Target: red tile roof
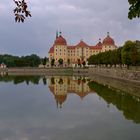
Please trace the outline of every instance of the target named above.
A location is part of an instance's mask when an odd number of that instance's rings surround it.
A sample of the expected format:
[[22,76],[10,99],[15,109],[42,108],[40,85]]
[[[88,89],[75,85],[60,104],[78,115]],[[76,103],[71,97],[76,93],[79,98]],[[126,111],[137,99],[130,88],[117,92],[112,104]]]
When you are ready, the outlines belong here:
[[83,41],[82,40],[75,46],[78,47],[89,47],[89,45],[88,45]]
[[62,37],[64,36],[60,35],[61,36],[57,37],[54,43],[54,45],[67,45],[66,39]]
[[103,41],[103,45],[115,45],[115,43],[113,39],[108,35]]
[[54,46],[50,48],[49,53],[54,53]]
[[102,46],[96,46],[98,45],[94,46],[90,46],[90,49],[92,49],[95,50],[93,49],[97,50],[101,50],[102,48]]
[[75,49],[76,46],[67,46],[68,49]]

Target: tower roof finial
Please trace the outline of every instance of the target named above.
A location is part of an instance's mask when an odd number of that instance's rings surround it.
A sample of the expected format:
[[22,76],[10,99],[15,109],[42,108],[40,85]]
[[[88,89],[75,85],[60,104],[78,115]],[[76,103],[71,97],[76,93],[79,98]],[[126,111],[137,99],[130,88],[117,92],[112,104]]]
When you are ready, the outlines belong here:
[[60,35],[61,37],[62,33],[60,29],[59,35]]
[[109,32],[107,32],[107,36],[109,37]]
[[58,38],[58,29],[56,32],[56,38]]

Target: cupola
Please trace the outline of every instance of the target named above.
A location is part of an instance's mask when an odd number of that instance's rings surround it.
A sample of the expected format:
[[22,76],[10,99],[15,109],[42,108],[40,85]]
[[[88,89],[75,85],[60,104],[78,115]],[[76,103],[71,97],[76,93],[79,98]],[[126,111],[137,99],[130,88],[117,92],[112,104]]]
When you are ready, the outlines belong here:
[[110,36],[108,31],[107,36],[103,41],[103,45],[115,45],[115,42],[114,41]]
[[60,34],[56,36],[56,41],[55,39],[54,45],[67,45],[66,39],[61,35],[61,31]]

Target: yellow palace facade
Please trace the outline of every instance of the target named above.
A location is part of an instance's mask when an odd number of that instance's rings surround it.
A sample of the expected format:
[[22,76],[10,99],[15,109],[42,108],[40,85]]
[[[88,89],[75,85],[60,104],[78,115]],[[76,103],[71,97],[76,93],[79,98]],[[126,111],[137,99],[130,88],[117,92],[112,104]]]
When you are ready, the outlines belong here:
[[58,66],[59,64],[59,59],[63,59],[63,66],[66,66],[72,64],[78,64],[78,60],[82,65],[83,61],[87,62],[87,60],[91,55],[95,55],[101,52],[103,52],[116,49],[118,47],[115,45],[115,41],[110,36],[108,31],[107,36],[103,39],[102,43],[100,38],[99,41],[96,45],[89,45],[85,42],[82,40],[78,43],[77,44],[72,46],[73,45],[68,45],[66,40],[62,35],[60,31],[60,34],[56,36],[56,38],[52,47],[50,48],[49,53],[49,60],[51,63],[52,59],[54,59],[55,65]]

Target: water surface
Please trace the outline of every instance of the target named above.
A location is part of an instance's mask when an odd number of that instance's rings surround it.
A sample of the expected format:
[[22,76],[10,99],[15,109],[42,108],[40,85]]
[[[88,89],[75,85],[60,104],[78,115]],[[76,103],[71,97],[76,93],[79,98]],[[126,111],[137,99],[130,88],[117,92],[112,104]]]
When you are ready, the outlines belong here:
[[0,140],[140,140],[140,100],[138,97],[127,94],[120,91],[116,91],[104,86],[100,85],[95,82],[90,81],[90,77],[75,77],[57,76],[53,77],[27,76],[5,76],[0,78]]

